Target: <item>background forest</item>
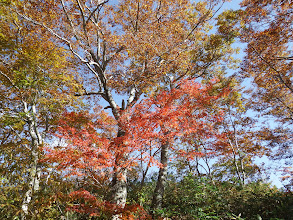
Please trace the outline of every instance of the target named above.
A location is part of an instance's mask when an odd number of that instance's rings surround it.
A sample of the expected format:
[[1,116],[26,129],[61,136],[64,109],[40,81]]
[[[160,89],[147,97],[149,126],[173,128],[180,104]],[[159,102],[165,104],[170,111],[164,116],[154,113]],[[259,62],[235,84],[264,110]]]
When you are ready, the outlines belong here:
[[[292,173],[293,73],[292,33],[293,29],[293,2],[289,0],[248,0],[228,2],[217,0],[192,1],[187,0],[0,0],[0,219],[203,219],[293,219]],[[281,179],[282,185],[275,186],[271,183],[272,177]]]

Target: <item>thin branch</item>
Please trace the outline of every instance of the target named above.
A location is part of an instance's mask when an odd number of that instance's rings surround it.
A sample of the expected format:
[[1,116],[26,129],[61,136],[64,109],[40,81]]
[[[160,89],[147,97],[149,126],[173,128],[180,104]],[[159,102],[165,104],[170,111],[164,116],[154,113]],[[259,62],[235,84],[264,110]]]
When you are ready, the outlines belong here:
[[139,15],[140,5],[140,1],[138,0],[137,3],[137,11],[135,25],[135,32],[139,31],[138,30],[138,23]]
[[80,93],[75,94],[74,96],[79,96],[77,97],[82,96],[97,95],[99,95],[103,97],[104,99],[105,97],[105,93],[103,92],[88,92],[84,91],[86,92],[80,94]]
[[106,59],[105,64],[105,65],[113,59],[115,55],[122,51],[122,50],[126,48],[123,46],[121,46],[121,47],[117,49],[114,53],[110,54],[108,59]]
[[81,4],[79,0],[76,0],[82,17],[83,24],[82,24],[85,37],[87,42],[86,43],[88,47],[90,46],[89,43],[88,33],[86,29],[86,24],[87,26],[85,19],[84,11]]
[[[187,35],[182,41],[177,43],[172,47],[166,50],[166,51],[161,53],[158,57],[162,57],[165,53],[166,54],[170,53],[173,49],[179,45],[187,42],[187,40],[192,34],[200,25],[201,24],[208,20],[210,20],[206,18],[210,15],[212,6],[210,6],[210,7],[206,13],[201,17],[200,17],[198,21]],[[211,17],[210,19],[214,17],[216,13],[220,10],[223,4],[222,2],[222,4]]]
[[45,25],[30,18],[25,15],[21,14],[17,11],[15,12],[21,17],[28,21],[32,22],[33,24],[38,25],[43,27],[47,30],[53,35],[57,37],[58,39],[62,40],[65,44],[69,46],[70,45],[71,45],[70,41],[63,37],[59,35],[53,30]]
[[68,12],[66,10],[65,5],[63,1],[64,0],[60,0],[60,1],[62,5],[63,10],[66,16],[73,31],[75,38],[79,41],[80,41],[79,36],[78,38],[77,32],[74,26],[72,21],[69,16]]
[[94,14],[100,7],[101,6],[102,6],[110,1],[108,0],[106,0],[98,4],[96,8],[93,10],[87,19],[85,23],[85,25],[87,25],[89,21]]
[[198,28],[201,23],[205,22],[205,21],[210,19],[214,17],[217,12],[222,8],[223,4],[222,2],[222,4],[215,12],[211,17],[211,18],[207,19],[206,18],[210,15],[212,8],[211,4],[210,7],[206,13],[201,17],[200,18],[196,24],[194,26],[187,36],[186,35],[185,40],[189,38],[194,31]]
[[287,84],[282,77],[280,71],[279,71],[268,62],[255,48],[251,45],[250,45],[253,49],[254,51],[264,63],[274,71],[277,73],[276,77],[293,93],[293,88],[289,87],[291,86]]
[[[10,129],[15,133],[20,140],[22,140],[21,135],[20,137],[20,133],[19,135],[18,133],[13,127],[9,125]],[[23,144],[23,145],[26,149],[31,150],[27,145],[28,144]]]
[[276,96],[276,99],[280,102],[288,109],[289,113],[291,116],[289,119],[293,120],[293,112],[291,108],[280,98]]
[[6,74],[1,71],[0,70],[0,74],[6,78],[12,86],[18,90],[20,93],[20,90],[13,82]]
[[289,57],[277,57],[277,60],[293,60],[293,56]]

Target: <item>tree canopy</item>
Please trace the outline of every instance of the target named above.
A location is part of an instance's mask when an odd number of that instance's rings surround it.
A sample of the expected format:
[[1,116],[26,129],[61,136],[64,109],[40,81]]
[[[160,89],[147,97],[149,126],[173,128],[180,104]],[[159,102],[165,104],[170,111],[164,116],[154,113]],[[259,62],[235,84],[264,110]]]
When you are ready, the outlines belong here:
[[[278,189],[270,184],[262,177],[275,171],[257,161],[265,156],[273,160],[280,159],[284,161],[292,156],[292,32],[292,3],[285,1],[262,1],[242,0],[240,9],[222,10],[222,6],[229,2],[214,0],[193,1],[187,0],[123,0],[119,1],[103,0],[5,0],[0,3],[0,109],[1,177],[0,212],[6,219],[159,219],[167,217],[178,219],[289,219],[293,200],[291,191],[292,181],[290,163],[280,168],[284,173],[283,179],[288,181],[285,189]],[[242,42],[243,48],[235,48],[235,42]],[[243,56],[239,59],[238,52],[242,49]]]

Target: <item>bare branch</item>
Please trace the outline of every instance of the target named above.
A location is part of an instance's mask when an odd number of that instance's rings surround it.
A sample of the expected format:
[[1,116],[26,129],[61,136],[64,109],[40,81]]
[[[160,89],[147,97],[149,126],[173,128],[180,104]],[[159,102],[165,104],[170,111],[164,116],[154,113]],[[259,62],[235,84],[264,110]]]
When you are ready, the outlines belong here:
[[88,33],[86,29],[87,22],[86,24],[85,18],[84,11],[81,4],[79,0],[76,0],[82,17],[83,24],[82,24],[85,37],[87,42],[86,43],[88,47],[90,46],[89,43]]
[[138,29],[138,25],[139,15],[140,5],[140,1],[138,0],[137,5],[137,11],[135,25],[135,30],[137,33]]
[[77,32],[74,26],[72,21],[69,16],[67,11],[66,10],[65,5],[63,1],[64,0],[61,0],[62,7],[65,14],[69,22],[74,34],[75,38],[79,41],[80,41],[80,39],[77,34]]
[[277,57],[277,60],[293,60],[293,56],[289,57]]
[[102,84],[99,74],[91,67],[89,63],[86,63],[87,67],[93,72],[97,79],[98,80],[99,88],[102,88]]
[[91,13],[87,19],[85,23],[86,26],[87,24],[96,11],[101,7],[99,6],[102,6],[108,2],[110,1],[108,0],[106,0],[102,2],[97,5],[97,6]]
[[105,93],[103,92],[86,92],[85,90],[85,92],[81,94],[79,93],[74,95],[77,96],[84,96],[95,95],[99,95],[103,97],[104,99],[105,97]]
[[105,64],[106,64],[111,61],[114,57],[114,56],[120,52],[124,49],[126,48],[123,46],[121,46],[121,47],[117,49],[114,53],[110,54],[108,59],[106,59]]

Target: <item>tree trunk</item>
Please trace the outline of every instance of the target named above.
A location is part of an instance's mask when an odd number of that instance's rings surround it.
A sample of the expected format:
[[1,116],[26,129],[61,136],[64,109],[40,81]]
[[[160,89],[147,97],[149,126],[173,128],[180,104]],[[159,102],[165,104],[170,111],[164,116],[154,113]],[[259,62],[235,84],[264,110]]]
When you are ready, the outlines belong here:
[[22,219],[26,219],[26,217],[29,213],[29,205],[32,199],[33,194],[39,191],[40,180],[41,170],[37,163],[38,159],[38,153],[36,148],[32,151],[33,162],[30,169],[30,173],[28,189],[25,194],[22,205],[22,210],[24,214],[22,218]]
[[[112,201],[116,206],[117,204],[120,208],[124,208],[126,204],[127,194],[127,169],[122,169],[120,168],[115,171],[112,182]],[[112,220],[118,220],[122,218],[121,214],[117,214],[112,216]]]
[[[29,180],[28,185],[28,189],[25,194],[24,197],[22,204],[22,219],[27,219],[30,211],[29,208],[29,205],[32,199],[34,193],[39,192],[40,182],[41,169],[38,163],[39,157],[39,152],[38,148],[42,143],[42,138],[38,131],[35,121],[35,118],[30,116],[27,107],[26,103],[24,101],[25,111],[25,112],[27,116],[27,122],[29,129],[29,133],[31,137],[31,162]],[[33,113],[35,113],[35,109],[33,105]]]
[[[117,168],[114,169],[113,179],[112,180],[111,195],[111,199],[113,203],[121,208],[124,208],[126,204],[127,194],[127,167],[124,167],[123,164],[127,159],[127,156],[124,152],[124,155],[117,155],[116,158],[117,158],[116,163]],[[121,137],[126,134],[123,130],[119,128],[118,131],[117,137]],[[122,218],[121,214],[117,214],[112,216],[112,220],[117,220]],[[119,147],[124,147],[123,145]]]
[[162,208],[162,205],[164,193],[167,177],[167,170],[168,156],[169,144],[168,142],[164,144],[163,144],[161,148],[161,157],[160,161],[163,166],[163,167],[160,168],[157,182],[155,190],[153,196],[151,207],[152,210],[154,210]]

